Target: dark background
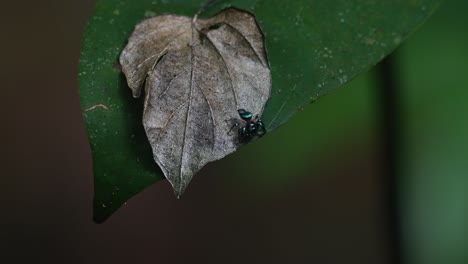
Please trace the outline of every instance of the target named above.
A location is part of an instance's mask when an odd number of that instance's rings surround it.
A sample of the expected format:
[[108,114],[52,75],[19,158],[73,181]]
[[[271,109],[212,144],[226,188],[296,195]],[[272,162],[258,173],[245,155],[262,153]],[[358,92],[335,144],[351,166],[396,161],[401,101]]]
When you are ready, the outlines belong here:
[[[467,263],[466,192],[468,185],[468,64],[467,3],[462,0],[447,1],[435,15],[392,56],[397,89],[394,102],[398,137],[392,144],[397,166],[388,174],[388,142],[383,123],[382,84],[378,70],[371,71],[298,113],[287,125],[223,160],[208,166],[197,175],[181,201],[175,198],[167,181],[159,182],[131,200],[104,224],[98,225],[92,222],[93,183],[91,157],[79,103],[77,74],[82,32],[92,12],[93,1],[9,1],[2,4],[0,26],[2,35],[0,73],[2,90],[1,121],[0,263],[334,263],[393,263],[399,259],[409,263]],[[391,210],[393,199],[399,211]]]

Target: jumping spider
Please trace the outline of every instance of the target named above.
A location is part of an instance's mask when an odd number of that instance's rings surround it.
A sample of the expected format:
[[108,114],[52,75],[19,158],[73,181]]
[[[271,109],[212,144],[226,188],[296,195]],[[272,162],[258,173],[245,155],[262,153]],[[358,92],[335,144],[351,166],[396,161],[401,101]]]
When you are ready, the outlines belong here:
[[239,138],[241,142],[245,142],[249,141],[256,136],[262,137],[266,133],[266,129],[263,122],[257,114],[254,118],[252,113],[243,109],[239,109],[238,112],[241,119],[246,122],[242,125],[236,122],[233,127],[238,127],[238,132]]

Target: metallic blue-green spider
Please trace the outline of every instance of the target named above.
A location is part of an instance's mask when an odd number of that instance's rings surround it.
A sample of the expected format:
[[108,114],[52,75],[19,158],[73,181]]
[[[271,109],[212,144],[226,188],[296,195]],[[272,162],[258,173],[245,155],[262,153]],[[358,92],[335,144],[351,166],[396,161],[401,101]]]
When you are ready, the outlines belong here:
[[243,142],[249,141],[256,136],[260,137],[264,135],[266,133],[266,129],[264,124],[262,120],[261,120],[257,114],[254,118],[252,113],[243,109],[239,109],[238,112],[241,119],[245,121],[245,126],[241,126],[238,122],[234,126],[239,126],[238,132],[240,140]]

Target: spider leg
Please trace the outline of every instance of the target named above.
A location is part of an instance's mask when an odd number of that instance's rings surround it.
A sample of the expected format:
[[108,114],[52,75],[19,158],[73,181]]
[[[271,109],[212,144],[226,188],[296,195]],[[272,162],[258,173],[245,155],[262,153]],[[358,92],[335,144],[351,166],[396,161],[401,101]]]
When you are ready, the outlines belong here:
[[240,124],[237,119],[229,119],[224,121],[226,121],[226,123],[231,124],[232,124],[232,125],[229,130],[228,133],[229,134],[231,134],[232,130],[235,128],[240,126]]
[[258,119],[257,124],[256,122],[257,128],[257,134],[260,138],[261,137],[266,133],[266,129],[264,124],[262,120]]

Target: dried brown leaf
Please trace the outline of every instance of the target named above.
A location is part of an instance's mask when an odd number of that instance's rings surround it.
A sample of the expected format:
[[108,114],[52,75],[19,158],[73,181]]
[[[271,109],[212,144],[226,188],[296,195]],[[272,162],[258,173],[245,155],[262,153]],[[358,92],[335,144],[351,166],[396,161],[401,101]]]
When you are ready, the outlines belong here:
[[120,63],[134,97],[139,97],[144,84],[145,92],[143,123],[147,136],[152,147],[154,158],[173,187],[178,197],[182,194],[193,176],[207,163],[220,159],[233,152],[239,147],[240,141],[231,121],[239,119],[237,110],[242,108],[261,116],[271,91],[271,75],[264,43],[264,36],[253,14],[234,8],[229,8],[211,18],[193,23],[190,17],[171,15],[163,15],[146,20],[137,25],[120,57]]

